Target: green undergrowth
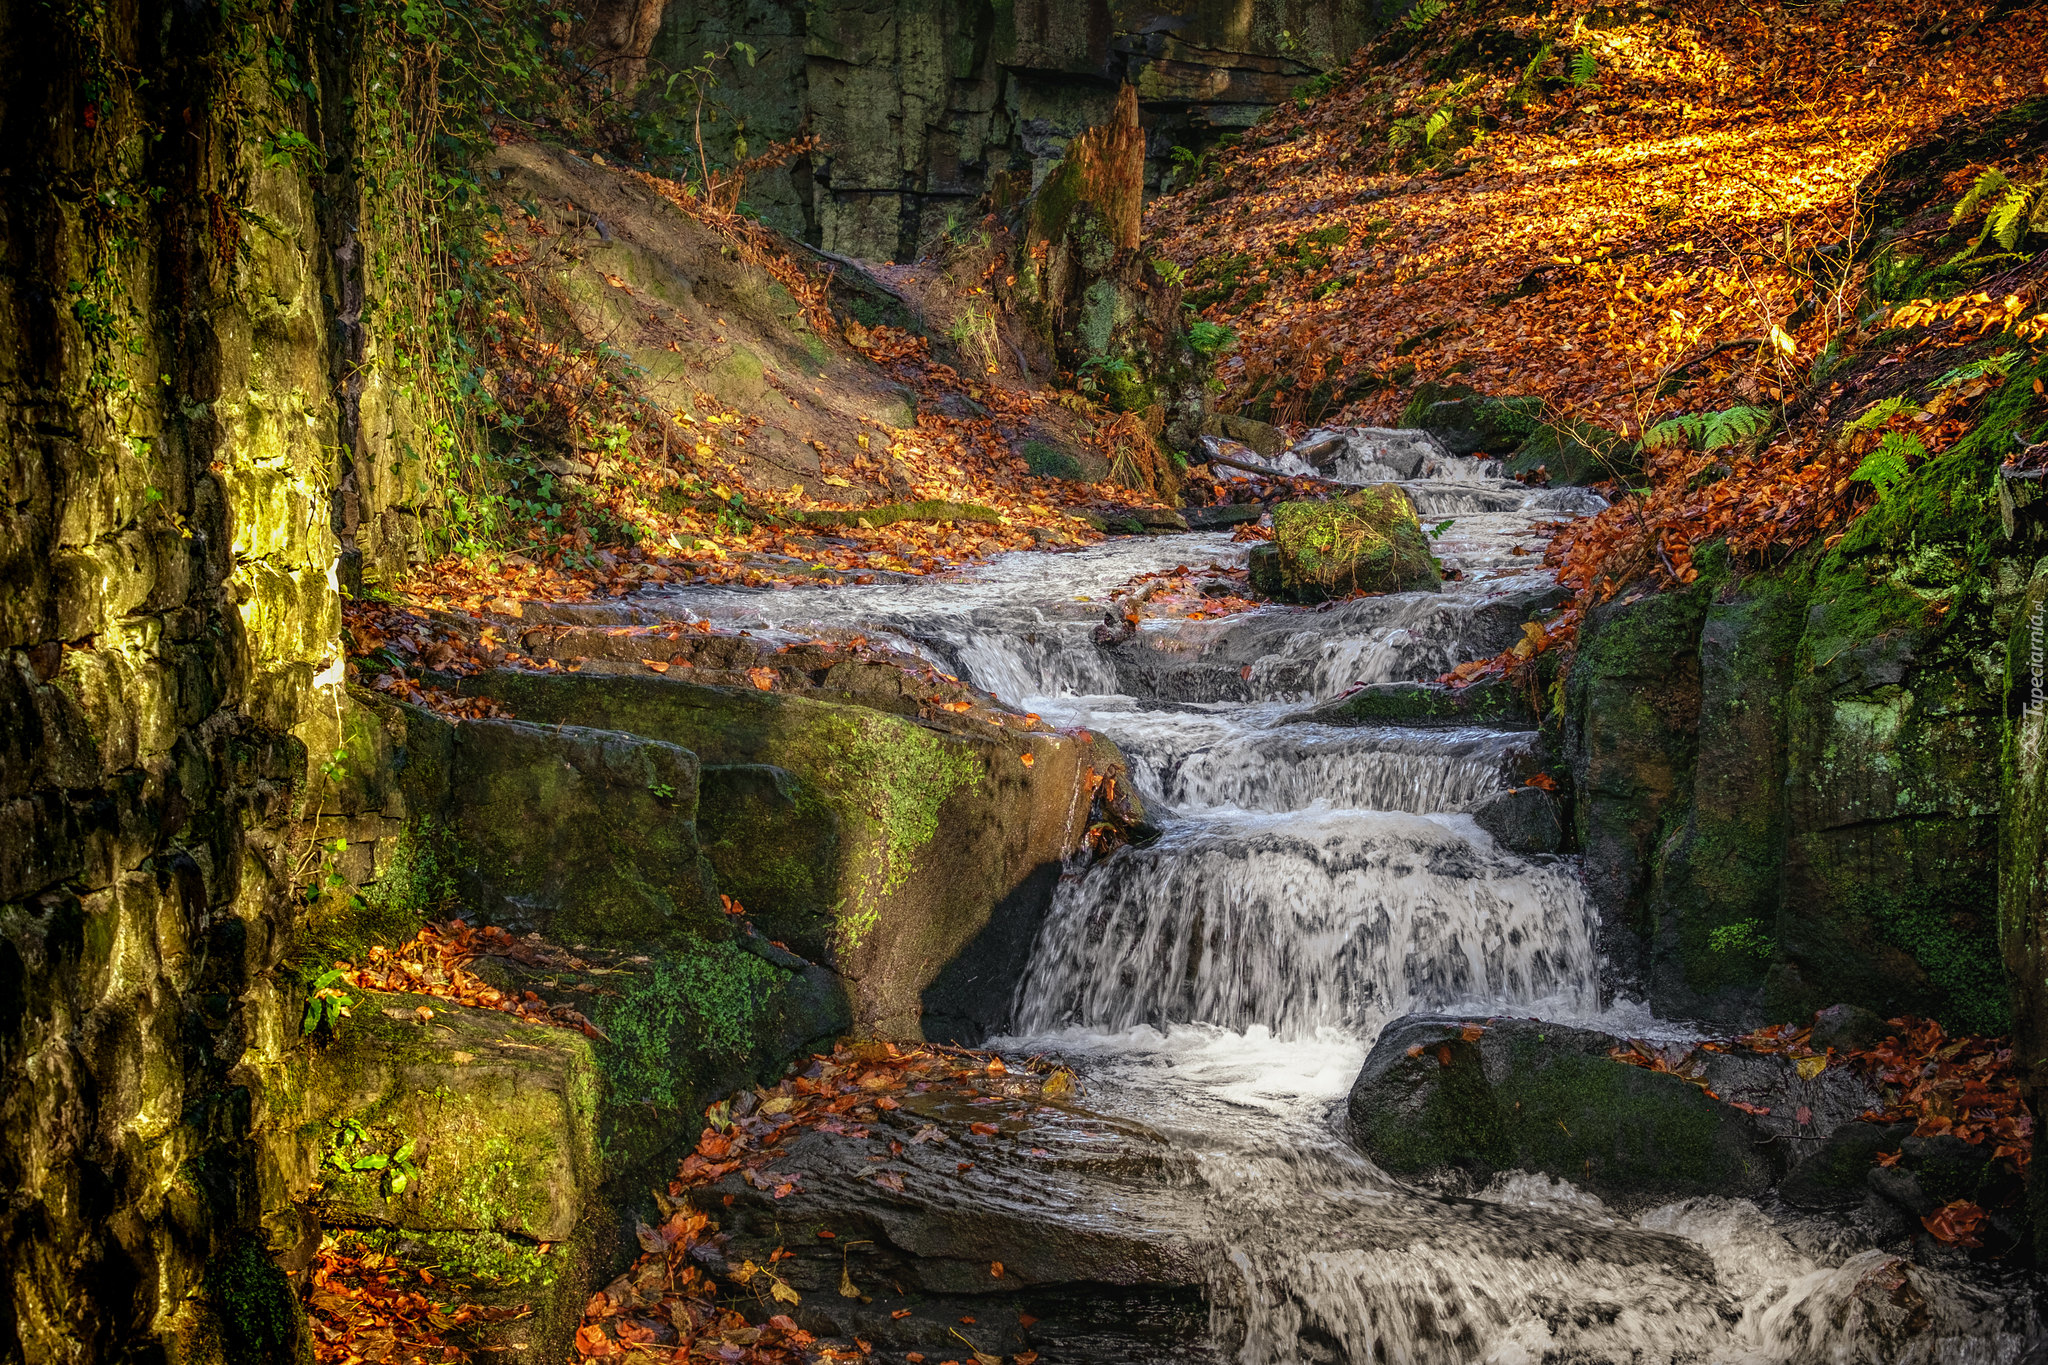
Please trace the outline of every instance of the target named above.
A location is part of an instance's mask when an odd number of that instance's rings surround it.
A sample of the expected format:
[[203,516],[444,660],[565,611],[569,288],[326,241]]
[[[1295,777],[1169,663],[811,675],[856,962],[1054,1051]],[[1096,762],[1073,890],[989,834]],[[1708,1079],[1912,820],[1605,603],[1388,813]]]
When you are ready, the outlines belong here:
[[361,961],[372,944],[395,946],[410,940],[426,922],[449,907],[456,890],[452,872],[453,858],[445,833],[422,822],[393,837],[396,847],[386,855],[377,880],[359,889],[331,883],[309,902],[305,921],[296,939],[295,961],[315,973],[337,959]]
[[790,520],[799,525],[823,527],[852,527],[864,524],[872,528],[900,522],[919,522],[940,523],[965,521],[1000,524],[1001,517],[995,510],[979,504],[932,500],[922,500],[914,503],[893,503],[873,508],[850,510],[817,510],[791,514]]
[[413,1266],[428,1269],[439,1278],[484,1287],[543,1287],[552,1283],[567,1261],[562,1255],[543,1253],[537,1244],[495,1232],[434,1231],[367,1227],[346,1230],[337,1238],[341,1251],[355,1255],[370,1252],[394,1257]]
[[597,1049],[614,1105],[643,1105],[671,1113],[695,1102],[703,1085],[718,1076],[748,1063],[774,1007],[773,996],[790,974],[732,943],[695,943],[665,951],[618,988],[619,994],[600,997],[591,1010],[593,1020],[611,1039]]

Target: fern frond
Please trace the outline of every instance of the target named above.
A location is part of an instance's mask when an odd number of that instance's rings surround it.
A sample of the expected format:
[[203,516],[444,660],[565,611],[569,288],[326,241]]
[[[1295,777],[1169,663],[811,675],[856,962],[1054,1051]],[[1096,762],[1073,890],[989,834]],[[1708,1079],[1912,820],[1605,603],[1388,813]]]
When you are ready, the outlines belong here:
[[2016,250],[2019,239],[2027,224],[2027,216],[2036,192],[2036,186],[2013,184],[2006,188],[2002,197],[1988,218],[1988,226],[1995,240],[2008,252]]
[[1737,406],[1717,413],[1709,414],[1701,438],[1702,449],[1709,452],[1753,437],[1767,426],[1771,415],[1769,409],[1755,406]]
[[1771,418],[1770,410],[1762,407],[1738,406],[1723,411],[1679,416],[1659,424],[1645,433],[1645,442],[1654,447],[1666,447],[1684,442],[1697,443],[1702,451],[1711,452],[1750,438],[1766,428]]
[[1937,391],[1971,380],[1988,377],[2004,378],[2009,374],[2013,365],[2021,356],[2018,351],[2007,351],[1953,368],[1937,378],[1933,386]]
[[1589,49],[1581,49],[1574,55],[1569,80],[1570,84],[1575,88],[1583,88],[1592,83],[1597,75],[1598,67],[1597,59]]
[[1952,213],[1951,226],[1959,224],[1976,209],[1989,196],[2005,189],[2010,182],[2007,176],[1995,166],[1982,172]]
[[1847,423],[1843,429],[1846,434],[1874,429],[1883,425],[1895,415],[1909,407],[1909,401],[1902,395],[1894,395],[1880,401]]
[[1877,447],[1867,454],[1850,477],[1854,480],[1871,483],[1880,501],[1887,499],[1894,490],[1910,476],[1910,460],[1926,457],[1926,448],[1918,437],[1903,433],[1888,433]]
[[1436,110],[1429,118],[1424,127],[1424,145],[1433,145],[1438,137],[1451,125],[1452,110],[1447,107]]

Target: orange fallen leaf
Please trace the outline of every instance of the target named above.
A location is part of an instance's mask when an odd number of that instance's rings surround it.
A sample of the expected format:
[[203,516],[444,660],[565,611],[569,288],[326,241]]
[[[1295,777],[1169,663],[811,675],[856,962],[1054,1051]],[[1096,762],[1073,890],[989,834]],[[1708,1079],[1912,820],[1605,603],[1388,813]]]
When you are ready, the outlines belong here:
[[1986,1217],[1985,1211],[1973,1203],[1958,1199],[1921,1219],[1922,1224],[1931,1234],[1944,1243],[1967,1247],[1980,1247],[1982,1243],[1975,1233]]

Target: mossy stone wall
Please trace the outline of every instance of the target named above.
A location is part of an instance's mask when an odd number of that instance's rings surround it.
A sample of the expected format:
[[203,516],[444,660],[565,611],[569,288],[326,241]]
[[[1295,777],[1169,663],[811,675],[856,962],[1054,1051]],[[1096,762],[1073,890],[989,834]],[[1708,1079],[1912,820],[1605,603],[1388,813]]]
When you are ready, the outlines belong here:
[[[0,808],[0,1177],[16,1202],[0,1238],[0,1361],[284,1359],[304,1345],[255,1324],[274,1240],[252,1135],[260,1125],[252,1071],[294,1047],[302,989],[281,965],[295,950],[295,888],[328,858],[314,843],[386,826],[382,797],[357,791],[338,754],[364,719],[345,691],[339,591],[347,544],[336,520],[355,355],[338,340],[363,291],[344,200],[356,193],[344,138],[362,44],[355,11],[117,0],[110,4],[0,7],[0,68],[7,70],[0,204],[0,327],[11,341],[0,361]],[[392,417],[365,440],[389,444],[405,423]]]
[[1590,613],[1569,682],[1571,744],[1578,783],[1578,830],[1611,952],[1645,983],[1658,1010],[1738,1025],[1802,1017],[1833,1003],[1861,1004],[1887,1017],[1916,1012],[1974,1032],[2004,1032],[2012,1019],[1996,934],[1998,840],[2003,808],[1998,764],[2006,742],[1997,687],[2015,609],[2021,546],[1973,559],[1967,545],[1877,546],[1844,543],[1773,572],[1737,572],[1711,552],[1691,589],[1605,605]]

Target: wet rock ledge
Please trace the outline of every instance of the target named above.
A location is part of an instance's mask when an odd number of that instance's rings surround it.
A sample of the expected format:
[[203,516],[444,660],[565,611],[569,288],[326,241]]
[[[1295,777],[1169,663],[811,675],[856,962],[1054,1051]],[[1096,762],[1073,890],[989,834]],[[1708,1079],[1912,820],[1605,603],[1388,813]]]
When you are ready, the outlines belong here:
[[[1570,1181],[1625,1215],[1700,1195],[1739,1197],[1837,1217],[1874,1246],[1913,1243],[1916,1256],[2006,1258],[2030,1236],[2018,1167],[1995,1137],[1995,1118],[1977,1128],[1945,1118],[1939,1099],[1921,1108],[1874,1059],[1904,1058],[1915,1080],[1947,1070],[1981,1102],[2003,1067],[1996,1049],[1978,1048],[1960,1063],[1942,1060],[1940,1030],[1918,1021],[1884,1021],[1851,1006],[1822,1011],[1810,1030],[1777,1029],[1721,1043],[1647,1043],[1584,1028],[1524,1019],[1408,1016],[1386,1027],[1349,1095],[1349,1122],[1354,1143],[1388,1173],[1446,1193],[1473,1193],[1498,1174],[1518,1170]],[[1942,1211],[1967,1204],[1968,1235],[1954,1238]]]

